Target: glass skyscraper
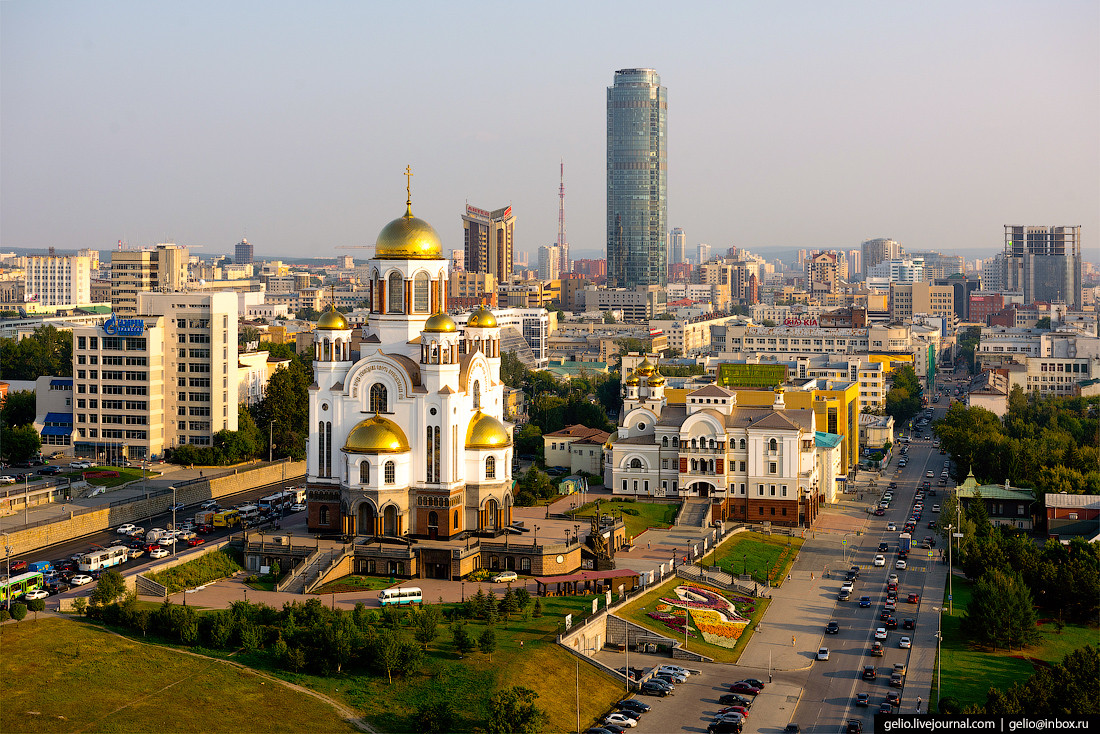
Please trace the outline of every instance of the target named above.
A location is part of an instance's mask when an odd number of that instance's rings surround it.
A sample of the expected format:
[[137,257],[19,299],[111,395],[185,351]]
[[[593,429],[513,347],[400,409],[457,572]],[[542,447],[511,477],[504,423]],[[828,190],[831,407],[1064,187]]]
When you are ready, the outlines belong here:
[[615,72],[613,86],[607,88],[607,264],[608,286],[633,288],[638,285],[667,285],[666,221],[667,217],[667,90],[660,83],[660,76],[653,69],[623,69]]

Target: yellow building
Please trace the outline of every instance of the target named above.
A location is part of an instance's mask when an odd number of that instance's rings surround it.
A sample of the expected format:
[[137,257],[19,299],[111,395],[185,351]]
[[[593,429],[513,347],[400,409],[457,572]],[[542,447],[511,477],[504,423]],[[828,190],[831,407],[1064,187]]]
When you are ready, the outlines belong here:
[[870,363],[881,363],[886,373],[891,374],[893,370],[900,366],[907,366],[914,367],[914,360],[912,354],[892,353],[869,353],[867,359]]

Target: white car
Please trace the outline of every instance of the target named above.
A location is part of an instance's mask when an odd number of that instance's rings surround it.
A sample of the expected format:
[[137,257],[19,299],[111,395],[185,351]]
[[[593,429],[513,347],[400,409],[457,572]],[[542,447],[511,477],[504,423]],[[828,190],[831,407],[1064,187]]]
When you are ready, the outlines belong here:
[[911,649],[911,641],[909,637],[902,637],[899,642],[899,647],[905,649]]
[[295,503],[290,506],[290,512],[296,512],[303,511],[307,509],[307,505],[303,503]]
[[48,592],[43,589],[36,589],[26,593],[23,598],[28,601],[43,599],[47,598],[49,596]]
[[895,531],[897,530],[897,526],[895,522],[889,522],[887,526],[887,530],[890,531]]
[[604,723],[632,728],[637,726],[637,721],[629,716],[622,712],[617,712],[609,715],[604,719]]
[[75,469],[92,469],[92,463],[87,461],[73,461],[75,462],[70,462],[69,467]]
[[842,584],[841,589],[842,592],[848,592],[850,593],[854,591],[854,585],[852,581],[847,581]]
[[876,629],[874,634],[874,638],[878,640],[885,640],[887,637],[887,631],[884,627],[880,627]]
[[930,478],[929,479],[934,477],[934,475],[933,471],[929,470],[927,471],[926,472],[926,478]]
[[138,532],[138,527],[130,523],[119,526],[116,532],[119,534],[132,535],[136,532]]
[[518,581],[518,576],[516,572],[512,571],[503,571],[492,577],[491,581],[494,583],[505,583]]
[[687,676],[691,675],[692,671],[689,670],[680,666],[672,665],[660,665],[655,673],[660,674],[674,674],[682,676],[686,679]]
[[169,555],[169,551],[163,548],[158,548],[153,550],[149,553],[150,557],[154,559],[159,559],[165,557]]
[[208,510],[218,506],[218,504],[216,500],[211,499],[203,502],[200,506],[200,510]]
[[899,582],[899,578],[897,574],[893,573],[889,575],[888,579],[888,583],[892,583],[896,584]]
[[17,480],[12,476],[5,475],[0,477],[0,485],[15,484]]
[[129,549],[129,558],[132,560],[140,557],[145,553],[140,547],[135,549]]
[[907,566],[907,562],[902,559],[896,560],[895,568],[899,570],[905,570]]
[[816,657],[817,661],[825,661],[829,660],[829,650],[827,647],[823,647],[818,650]]
[[74,576],[71,580],[70,584],[74,586],[80,586],[92,583],[93,581],[92,577],[84,574],[79,574]]
[[935,504],[933,505],[932,506],[932,512],[939,513],[940,511],[940,505],[936,504]]
[[881,567],[885,566],[886,561],[884,555],[879,554],[874,557],[873,562],[873,566],[877,567]]

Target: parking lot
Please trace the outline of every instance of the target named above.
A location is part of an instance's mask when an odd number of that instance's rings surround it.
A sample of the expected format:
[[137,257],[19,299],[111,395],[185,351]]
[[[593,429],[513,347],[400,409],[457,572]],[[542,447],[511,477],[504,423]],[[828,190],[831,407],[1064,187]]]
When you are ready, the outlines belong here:
[[[725,706],[718,704],[719,696],[729,692],[729,685],[745,677],[768,679],[767,672],[725,664],[673,660],[666,656],[633,653],[629,654],[605,650],[595,654],[595,659],[615,669],[625,666],[628,656],[630,666],[649,668],[666,664],[674,664],[699,672],[690,676],[687,681],[676,685],[674,694],[667,697],[634,695],[651,706],[651,711],[641,717],[637,727],[629,731],[641,734],[672,732],[705,732],[717,712]],[[782,732],[793,716],[801,690],[801,684],[795,682],[805,675],[799,672],[776,674],[772,683],[768,683],[753,703],[744,728],[744,732]]]

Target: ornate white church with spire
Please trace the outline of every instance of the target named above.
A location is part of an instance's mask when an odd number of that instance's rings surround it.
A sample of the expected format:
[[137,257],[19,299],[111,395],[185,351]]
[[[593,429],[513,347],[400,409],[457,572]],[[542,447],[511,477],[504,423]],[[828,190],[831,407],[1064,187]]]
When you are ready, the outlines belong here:
[[345,317],[331,307],[319,319],[314,335],[314,382],[309,391],[309,435],[307,441],[307,478],[310,531],[360,536],[451,538],[465,531],[493,530],[512,522],[512,426],[503,422],[503,385],[500,380],[500,330],[492,313],[484,308],[471,314],[461,335],[455,321],[445,312],[449,263],[435,229],[412,214],[410,193],[405,214],[386,225],[377,237],[375,255],[368,263],[370,315],[362,330],[358,361],[352,361],[352,330]]

